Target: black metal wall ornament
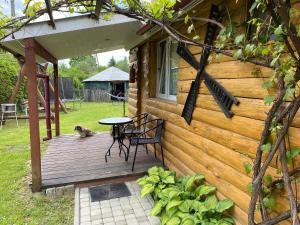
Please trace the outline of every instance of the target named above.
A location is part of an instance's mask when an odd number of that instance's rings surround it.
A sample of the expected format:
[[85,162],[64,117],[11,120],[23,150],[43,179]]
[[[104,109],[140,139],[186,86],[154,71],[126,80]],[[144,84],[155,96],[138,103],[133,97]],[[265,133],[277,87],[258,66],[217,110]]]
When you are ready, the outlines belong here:
[[[201,54],[200,63],[198,63],[192,54],[187,47],[183,43],[179,43],[177,49],[177,53],[188,63],[194,68],[198,71],[195,81],[192,82],[188,96],[186,100],[182,114],[188,124],[190,124],[192,119],[192,115],[196,104],[196,100],[198,95],[201,82],[203,80],[215,100],[226,116],[227,118],[231,118],[234,114],[230,111],[233,104],[238,105],[239,103],[238,99],[232,95],[212,77],[204,71],[206,65],[210,54],[210,49],[204,47]],[[205,38],[204,43],[208,45],[212,45],[217,31],[217,25],[213,23],[208,23],[207,30]],[[210,13],[210,19],[218,21],[220,18],[220,11],[216,5],[212,5]]]

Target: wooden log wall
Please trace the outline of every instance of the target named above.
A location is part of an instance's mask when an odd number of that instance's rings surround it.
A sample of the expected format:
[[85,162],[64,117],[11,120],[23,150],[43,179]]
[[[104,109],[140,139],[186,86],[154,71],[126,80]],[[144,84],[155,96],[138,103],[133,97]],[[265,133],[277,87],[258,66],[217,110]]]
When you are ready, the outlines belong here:
[[[262,88],[262,84],[271,76],[272,71],[267,68],[237,61],[229,57],[218,59],[213,58],[205,70],[229,91],[240,100],[240,105],[231,107],[235,115],[232,119],[227,119],[204,84],[201,85],[191,125],[187,124],[181,115],[191,83],[196,78],[196,71],[181,59],[179,65],[180,69],[177,79],[178,92],[176,101],[165,100],[155,97],[156,71],[156,42],[165,37],[165,34],[159,33],[140,48],[139,65],[138,83],[130,84],[129,95],[129,109],[130,115],[134,115],[138,112],[148,112],[153,117],[163,118],[165,122],[163,142],[167,166],[182,175],[192,174],[198,172],[204,174],[208,182],[217,187],[219,198],[229,198],[235,202],[235,208],[231,211],[238,224],[247,224],[247,214],[250,196],[247,192],[247,186],[251,181],[252,174],[247,175],[244,168],[245,163],[252,163],[255,157],[256,151],[264,124],[264,120],[270,107],[263,104],[263,98],[274,91],[268,91]],[[205,1],[191,13],[197,12],[202,17],[207,17],[212,2],[216,4],[225,4],[231,12],[231,19],[240,23],[245,19],[246,9],[246,0],[242,1],[218,1]],[[299,112],[289,132],[291,146],[300,146],[300,115]],[[276,195],[277,205],[272,215],[290,209],[286,193],[282,192]],[[278,166],[275,159],[267,173],[276,178],[281,176],[277,172]],[[191,52],[199,61],[201,48],[190,47]],[[203,38],[206,28],[204,24],[197,24],[196,26]],[[296,164],[300,163],[300,158],[296,160]],[[291,224],[286,221],[280,224]],[[183,29],[180,25],[176,25],[179,29]],[[150,62],[144,63],[148,57]],[[259,221],[258,212],[256,217]]]

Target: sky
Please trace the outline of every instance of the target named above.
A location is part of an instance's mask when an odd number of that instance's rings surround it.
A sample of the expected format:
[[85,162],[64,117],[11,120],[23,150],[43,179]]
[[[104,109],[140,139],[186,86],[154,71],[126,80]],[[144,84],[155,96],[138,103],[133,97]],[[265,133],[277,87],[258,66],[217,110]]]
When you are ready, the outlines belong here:
[[[106,66],[111,58],[114,57],[116,61],[124,59],[124,57],[128,57],[129,52],[124,49],[120,49],[118,50],[102,53],[97,53],[99,65]],[[10,5],[10,0],[0,0],[0,6],[2,7],[2,11],[8,14],[9,16],[11,12]],[[16,15],[22,15],[23,7],[24,0],[15,0]],[[68,63],[69,60],[63,60],[64,63]]]

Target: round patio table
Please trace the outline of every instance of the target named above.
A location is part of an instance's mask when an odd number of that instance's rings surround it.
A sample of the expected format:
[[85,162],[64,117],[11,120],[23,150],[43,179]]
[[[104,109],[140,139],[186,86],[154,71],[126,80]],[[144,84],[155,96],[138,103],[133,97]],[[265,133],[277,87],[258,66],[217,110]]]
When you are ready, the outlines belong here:
[[[130,123],[134,120],[128,117],[113,117],[111,118],[107,118],[99,120],[98,123],[104,125],[111,125],[112,127],[112,131],[113,141],[111,145],[107,151],[105,155],[105,160],[107,163],[107,156],[110,156],[111,152],[110,151],[115,142],[117,141],[119,146],[119,155],[121,155],[121,152],[124,152],[125,156],[125,161],[128,161],[129,151],[128,147],[123,143],[123,137],[121,132],[122,126]],[[125,147],[127,150],[127,154],[126,152],[123,147]]]

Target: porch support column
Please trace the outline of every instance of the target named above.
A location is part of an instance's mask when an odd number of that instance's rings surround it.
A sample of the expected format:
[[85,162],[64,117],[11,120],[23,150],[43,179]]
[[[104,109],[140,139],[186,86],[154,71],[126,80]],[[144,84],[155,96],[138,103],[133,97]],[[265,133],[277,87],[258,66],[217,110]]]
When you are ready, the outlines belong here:
[[59,93],[58,76],[58,64],[57,62],[53,64],[54,72],[54,95],[55,113],[55,124],[56,136],[59,136],[60,134],[60,129],[59,112]]
[[41,176],[41,165],[40,142],[39,122],[38,101],[37,78],[36,60],[35,53],[35,45],[33,39],[25,39],[25,44],[26,74],[28,78],[27,84],[28,90],[29,119],[30,134],[31,156],[32,178],[32,192],[36,192],[40,191],[42,183]]

